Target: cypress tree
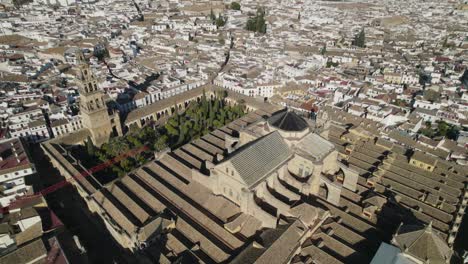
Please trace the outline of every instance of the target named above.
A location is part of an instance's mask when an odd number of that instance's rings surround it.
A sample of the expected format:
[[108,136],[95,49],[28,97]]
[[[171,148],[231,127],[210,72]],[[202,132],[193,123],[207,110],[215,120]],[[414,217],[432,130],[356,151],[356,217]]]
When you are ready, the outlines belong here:
[[95,147],[89,135],[86,142],[87,153],[89,156],[94,157],[95,155]]
[[358,47],[362,47],[361,48],[365,47],[365,34],[364,29],[362,29],[359,34],[356,35],[354,39],[353,44]]
[[214,13],[213,9],[211,9],[210,14],[210,19],[213,21],[217,20],[216,19],[216,15]]

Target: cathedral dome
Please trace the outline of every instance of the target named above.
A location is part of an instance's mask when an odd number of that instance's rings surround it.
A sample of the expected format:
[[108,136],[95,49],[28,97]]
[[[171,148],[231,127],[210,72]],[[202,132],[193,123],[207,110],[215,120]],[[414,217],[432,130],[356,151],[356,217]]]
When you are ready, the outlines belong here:
[[432,222],[429,225],[425,227],[413,225],[402,225],[394,237],[394,242],[403,252],[423,261],[433,263],[449,263],[452,256],[452,251],[445,242],[432,228]]
[[289,132],[300,132],[305,130],[309,128],[309,126],[305,120],[292,111],[284,111],[284,112],[274,115],[268,119],[268,123],[273,127],[277,128],[277,129]]

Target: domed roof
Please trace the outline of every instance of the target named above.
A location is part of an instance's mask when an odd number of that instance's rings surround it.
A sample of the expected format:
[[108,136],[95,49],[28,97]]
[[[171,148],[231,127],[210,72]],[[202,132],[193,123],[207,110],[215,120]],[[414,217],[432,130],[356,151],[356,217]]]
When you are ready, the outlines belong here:
[[413,225],[404,225],[400,227],[394,239],[398,247],[404,252],[423,261],[426,261],[432,263],[449,263],[452,256],[452,251],[443,239],[438,236],[432,228],[432,222],[428,226],[424,227]]
[[269,124],[272,126],[284,131],[293,132],[298,132],[303,131],[309,127],[306,121],[301,117],[292,111],[285,111],[274,115],[268,119]]

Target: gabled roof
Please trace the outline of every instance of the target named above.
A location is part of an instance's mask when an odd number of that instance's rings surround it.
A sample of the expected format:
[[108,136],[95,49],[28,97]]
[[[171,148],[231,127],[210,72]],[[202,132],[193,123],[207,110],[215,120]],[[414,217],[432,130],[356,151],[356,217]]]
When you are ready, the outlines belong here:
[[265,176],[269,172],[286,161],[291,154],[288,146],[278,132],[275,131],[258,139],[242,147],[237,151],[233,153],[233,156],[229,159],[243,181],[250,187]]
[[287,228],[268,248],[255,262],[259,264],[266,263],[284,263],[288,261],[288,260],[294,252],[300,245],[301,238],[306,234],[307,227],[298,219],[293,222],[289,224]]

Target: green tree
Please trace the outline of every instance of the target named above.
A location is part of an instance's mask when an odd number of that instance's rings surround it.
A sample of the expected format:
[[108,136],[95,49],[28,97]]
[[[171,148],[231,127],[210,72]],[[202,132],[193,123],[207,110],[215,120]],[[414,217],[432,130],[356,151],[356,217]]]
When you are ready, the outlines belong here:
[[96,155],[101,162],[105,162],[109,159],[108,158],[104,151],[100,150],[97,150],[96,153]]
[[246,29],[249,31],[257,31],[256,28],[257,22],[256,24],[256,19],[254,18],[249,18],[247,22]]
[[137,154],[135,157],[136,162],[140,165],[144,164],[148,161],[147,160],[142,154]]
[[159,132],[160,131],[156,130],[150,126],[147,126],[142,129],[141,129],[137,135],[138,140],[143,143],[144,142],[154,142],[156,138],[157,137],[159,136]]
[[168,137],[165,135],[163,135],[159,137],[154,144],[154,148],[156,151],[160,151],[168,147]]
[[444,39],[443,44],[442,42],[442,46],[445,48],[448,47],[448,37],[447,35]]
[[215,119],[216,114],[213,106],[212,105],[211,101],[209,105],[208,123],[208,127],[212,127],[214,119]]
[[114,166],[111,166],[112,170],[113,171],[120,177],[124,175],[125,175],[125,173],[122,169],[122,168],[116,165],[112,165]]
[[428,127],[421,129],[420,132],[421,133],[425,136],[431,138],[433,138],[435,133],[434,132],[431,128],[426,128]]
[[221,100],[220,100],[216,98],[214,101],[213,106],[213,111],[214,113],[218,113],[220,108]]
[[189,127],[186,122],[185,124],[181,126],[179,136],[177,141],[176,146],[180,146],[184,144],[186,139],[188,138],[189,131]]
[[213,22],[214,21],[216,20],[216,16],[212,8],[210,11],[210,18]]
[[12,2],[15,7],[15,8],[19,9],[22,5],[28,4],[33,2],[33,0],[13,0]]
[[230,6],[231,9],[234,10],[239,10],[241,9],[241,5],[237,2],[232,2]]
[[438,133],[438,135],[446,137],[449,139],[456,140],[459,134],[459,130],[456,126],[449,124],[444,121],[439,121],[437,125]]
[[263,8],[259,8],[257,11],[256,16],[254,17],[249,18],[247,22],[246,27],[247,30],[261,33],[265,34],[267,30],[266,22],[264,16],[265,16],[265,12]]
[[96,149],[92,141],[90,136],[88,136],[86,143],[87,153],[90,157],[94,157],[96,153],[95,154],[96,150]]
[[455,126],[451,126],[449,130],[448,130],[446,135],[447,137],[448,138],[452,140],[457,140],[459,135],[459,129],[456,127]]
[[198,138],[200,135],[202,128],[202,127],[199,122],[197,122],[195,121],[192,128],[191,132],[191,136],[194,138]]
[[439,135],[444,136],[446,136],[448,131],[449,131],[450,127],[445,121],[440,121],[437,126]]
[[460,80],[462,84],[463,85],[467,87],[468,87],[468,69],[465,69],[464,73],[463,74],[460,78]]
[[[140,147],[143,145],[139,138],[137,136],[133,135],[129,135],[127,138],[128,142],[132,144],[132,146],[139,148]],[[139,136],[141,136],[140,134]]]
[[213,125],[215,128],[219,128],[223,126],[224,125],[221,121],[217,120],[215,120],[213,121]]
[[325,55],[327,51],[326,46],[325,44],[324,44],[320,51],[321,56],[322,55]]
[[103,61],[105,58],[109,58],[110,57],[109,52],[105,44],[99,44],[94,47],[93,54],[99,61]]
[[209,103],[207,99],[205,90],[203,89],[201,102],[202,106],[201,111],[202,109],[203,115],[206,115],[208,112]]
[[430,75],[423,72],[422,71],[419,75],[419,84],[425,86],[426,84],[430,84],[431,82],[431,77]]
[[167,132],[169,135],[175,137],[173,136],[178,136],[179,134],[179,130],[178,132],[177,126],[172,125],[170,122],[167,122],[165,126],[165,128],[167,131]]
[[426,89],[423,96],[425,100],[433,102],[435,102],[439,100],[441,95],[440,94],[440,93],[435,91],[431,89]]
[[147,161],[153,155],[151,151],[160,151],[168,147],[173,148],[178,147],[194,139],[202,136],[217,128],[221,127],[234,120],[244,115],[245,105],[245,101],[239,100],[236,105],[230,106],[225,103],[226,91],[220,91],[215,93],[214,99],[208,99],[206,93],[203,92],[202,99],[198,102],[192,102],[185,110],[173,115],[169,118],[164,126],[158,127],[146,126],[140,129],[136,128],[131,131],[122,137],[112,139],[95,150],[96,157],[103,162],[143,145],[150,146],[151,150],[145,151],[121,161],[110,168],[108,172],[112,172],[121,176]]
[[354,45],[358,47],[362,47],[361,48],[365,47],[365,33],[363,28],[357,35],[356,34],[353,42],[353,46]]
[[225,25],[226,23],[226,21],[223,16],[219,15],[220,16],[216,19],[216,23],[217,27],[221,27]]
[[124,160],[120,161],[120,166],[124,172],[129,172],[134,169],[135,163],[132,158],[128,158],[126,159],[122,159]]
[[328,62],[327,60],[326,66],[327,68],[336,67],[340,64],[338,62],[334,62],[330,60]]
[[123,154],[128,152],[130,149],[130,147],[126,140],[122,140],[118,138],[112,138],[109,142],[108,146],[107,153],[109,156],[116,157]]
[[221,124],[226,124],[226,113],[224,109],[225,108],[221,108],[219,111],[219,113],[217,117],[217,120],[219,120]]

